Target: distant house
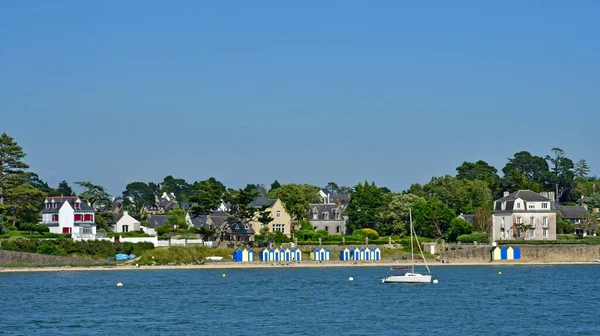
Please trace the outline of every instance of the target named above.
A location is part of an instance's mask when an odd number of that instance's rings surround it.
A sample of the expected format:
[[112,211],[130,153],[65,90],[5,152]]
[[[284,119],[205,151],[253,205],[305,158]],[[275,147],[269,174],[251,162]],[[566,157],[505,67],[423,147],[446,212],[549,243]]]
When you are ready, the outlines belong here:
[[474,223],[474,214],[464,214],[462,213],[457,217],[464,220],[472,224]]
[[116,222],[113,227],[113,231],[117,233],[135,231],[140,231],[140,222],[128,214],[125,210],[122,215],[116,215]]
[[169,215],[153,215],[148,217],[147,221],[148,223],[148,227],[155,230],[160,226],[161,226],[168,222]]
[[310,221],[315,231],[324,230],[331,234],[345,235],[346,231],[346,225],[347,217],[344,213],[344,210],[342,206],[337,204],[310,204]]
[[80,198],[76,196],[58,196],[45,198],[44,207],[42,211],[42,219],[40,223],[48,226],[51,232],[61,234],[72,234],[74,238],[92,238],[96,236],[95,210],[86,202],[82,202]]
[[493,241],[505,239],[546,240],[556,240],[556,211],[554,208],[553,193],[548,193],[550,197],[533,192],[529,190],[520,190],[512,193],[505,192],[503,197],[494,201],[493,225],[492,236]]
[[249,242],[255,234],[252,225],[248,223],[244,224],[237,221],[233,219],[228,219],[227,228],[225,235],[225,239],[229,241],[245,242]]
[[256,189],[258,196],[248,205],[257,209],[257,211],[254,218],[249,221],[253,232],[257,234],[260,233],[262,224],[257,219],[259,209],[266,207],[266,211],[270,212],[270,216],[274,219],[267,225],[269,232],[281,232],[288,236],[291,236],[291,215],[288,213],[280,199],[269,199],[266,189],[263,185],[258,185]]
[[588,235],[595,236],[597,231],[593,229],[582,229],[581,226],[583,217],[587,214],[590,214],[587,208],[583,206],[567,206],[557,205],[556,209],[562,216],[563,220],[567,220],[574,225],[577,235],[588,236]]

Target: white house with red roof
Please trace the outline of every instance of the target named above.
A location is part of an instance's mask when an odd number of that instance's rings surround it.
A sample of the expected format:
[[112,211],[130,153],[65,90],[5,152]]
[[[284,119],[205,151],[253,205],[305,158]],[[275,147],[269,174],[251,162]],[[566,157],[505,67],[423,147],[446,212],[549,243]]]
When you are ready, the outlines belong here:
[[42,212],[42,219],[40,223],[48,226],[52,233],[64,234],[69,233],[73,235],[73,238],[77,237],[82,238],[92,238],[96,236],[95,210],[85,202],[82,202],[80,198],[76,196],[57,196],[46,198]]

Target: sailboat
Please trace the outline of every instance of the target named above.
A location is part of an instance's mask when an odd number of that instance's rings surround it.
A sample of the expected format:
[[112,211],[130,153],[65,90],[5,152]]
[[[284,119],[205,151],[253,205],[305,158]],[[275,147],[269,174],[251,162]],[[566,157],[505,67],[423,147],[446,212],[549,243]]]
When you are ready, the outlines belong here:
[[[412,210],[409,209],[410,220],[411,250],[411,266],[402,268],[396,267],[391,268],[387,278],[382,279],[382,283],[431,283],[432,275],[425,259],[424,255],[413,227],[412,216]],[[423,274],[415,272],[414,248],[413,239],[416,240],[416,243],[419,248],[420,254],[424,262],[427,272]]]

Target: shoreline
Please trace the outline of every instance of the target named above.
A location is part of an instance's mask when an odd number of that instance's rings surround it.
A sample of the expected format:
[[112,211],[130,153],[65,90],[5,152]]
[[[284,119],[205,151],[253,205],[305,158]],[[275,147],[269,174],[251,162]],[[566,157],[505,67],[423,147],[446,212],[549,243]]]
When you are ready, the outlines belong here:
[[[58,267],[54,266],[42,267],[0,267],[0,273],[44,272],[103,271],[166,270],[206,270],[229,269],[254,269],[277,268],[313,268],[336,267],[394,267],[409,266],[409,263],[383,262],[373,262],[353,263],[333,262],[321,263],[311,262],[289,263],[285,264],[281,263],[275,263],[255,262],[251,263],[229,262],[215,262],[202,265],[163,265],[141,266],[139,268],[134,265],[100,266],[64,266]],[[446,263],[434,262],[426,264],[431,267],[474,266],[542,266],[565,265],[600,265],[600,263],[592,261],[587,262],[498,262],[472,262],[456,262]],[[418,263],[414,266],[420,267],[424,267],[425,263]]]

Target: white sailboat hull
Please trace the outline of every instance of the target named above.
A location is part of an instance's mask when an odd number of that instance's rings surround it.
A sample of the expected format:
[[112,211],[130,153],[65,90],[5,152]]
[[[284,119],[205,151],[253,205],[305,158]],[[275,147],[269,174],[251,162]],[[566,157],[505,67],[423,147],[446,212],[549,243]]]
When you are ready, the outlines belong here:
[[431,283],[432,275],[424,275],[417,273],[407,273],[403,275],[395,275],[389,276],[381,281],[387,283]]

